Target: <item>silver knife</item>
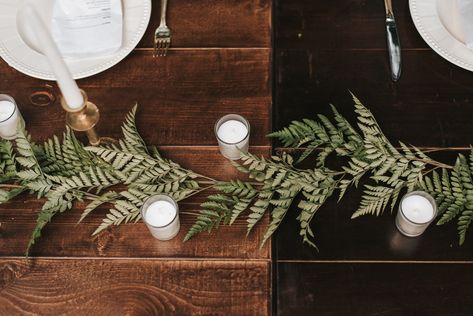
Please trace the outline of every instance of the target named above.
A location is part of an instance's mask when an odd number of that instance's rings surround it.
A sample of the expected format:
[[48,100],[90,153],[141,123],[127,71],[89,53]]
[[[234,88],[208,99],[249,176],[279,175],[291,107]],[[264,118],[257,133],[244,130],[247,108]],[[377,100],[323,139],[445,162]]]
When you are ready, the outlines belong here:
[[389,53],[389,57],[391,73],[391,77],[394,82],[398,81],[401,75],[401,54],[400,41],[397,28],[395,19],[392,7],[392,0],[384,0],[385,4],[386,14],[386,22],[387,40],[387,44]]

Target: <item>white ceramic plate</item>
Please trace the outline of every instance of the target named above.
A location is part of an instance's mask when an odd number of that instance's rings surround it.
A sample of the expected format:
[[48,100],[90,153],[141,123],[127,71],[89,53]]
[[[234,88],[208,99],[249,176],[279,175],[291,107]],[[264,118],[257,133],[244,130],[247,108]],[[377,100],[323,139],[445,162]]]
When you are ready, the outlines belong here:
[[[10,66],[27,75],[37,78],[47,80],[54,80],[54,76],[44,55],[39,53],[25,43],[22,39],[17,26],[16,15],[17,11],[27,0],[0,0],[0,55]],[[144,35],[150,19],[151,11],[151,0],[123,0],[124,28],[123,47],[113,54],[95,58],[69,58],[65,59],[66,63],[69,67],[75,79],[85,78],[99,73],[110,68],[119,62],[129,54],[136,46]],[[45,21],[51,21],[54,0],[36,0],[32,2],[36,7]]]
[[473,51],[465,45],[463,32],[460,22],[460,17],[457,8],[457,1],[451,0],[410,0],[409,3],[412,18],[417,29],[423,38],[432,49],[445,59],[458,66],[468,70],[473,71]]

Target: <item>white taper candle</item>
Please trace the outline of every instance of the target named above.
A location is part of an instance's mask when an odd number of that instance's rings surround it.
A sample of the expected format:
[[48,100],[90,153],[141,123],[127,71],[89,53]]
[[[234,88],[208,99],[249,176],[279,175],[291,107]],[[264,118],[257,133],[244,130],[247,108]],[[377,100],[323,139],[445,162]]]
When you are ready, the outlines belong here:
[[19,10],[17,16],[18,22],[29,26],[33,32],[29,32],[29,34],[35,34],[36,40],[30,40],[30,42],[38,43],[42,52],[47,58],[54,74],[55,74],[58,85],[65,100],[68,106],[73,110],[79,109],[84,104],[84,99],[77,84],[73,78],[69,69],[65,63],[48,29],[41,18],[35,7],[31,4],[27,4]]

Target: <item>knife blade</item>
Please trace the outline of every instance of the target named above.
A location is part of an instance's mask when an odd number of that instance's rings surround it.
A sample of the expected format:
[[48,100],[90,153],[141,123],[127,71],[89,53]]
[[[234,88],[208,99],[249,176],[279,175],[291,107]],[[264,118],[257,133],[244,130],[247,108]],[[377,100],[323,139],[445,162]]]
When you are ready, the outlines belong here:
[[401,75],[401,52],[400,41],[396,23],[395,18],[392,7],[392,0],[385,0],[386,17],[386,21],[387,43],[389,55],[389,60],[391,72],[391,77],[394,82],[398,81]]

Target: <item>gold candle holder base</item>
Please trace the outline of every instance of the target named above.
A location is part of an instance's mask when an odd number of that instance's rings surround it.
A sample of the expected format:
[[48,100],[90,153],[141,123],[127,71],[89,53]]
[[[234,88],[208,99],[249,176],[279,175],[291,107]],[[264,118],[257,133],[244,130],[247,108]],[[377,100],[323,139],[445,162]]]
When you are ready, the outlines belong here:
[[67,111],[66,118],[66,122],[69,127],[75,131],[85,132],[88,138],[91,145],[95,146],[100,144],[100,138],[95,130],[95,127],[99,120],[100,116],[99,110],[96,105],[88,101],[87,94],[82,90],[80,90],[84,98],[84,104],[80,108],[76,109],[72,109],[68,106],[63,97],[61,97],[61,105]]

